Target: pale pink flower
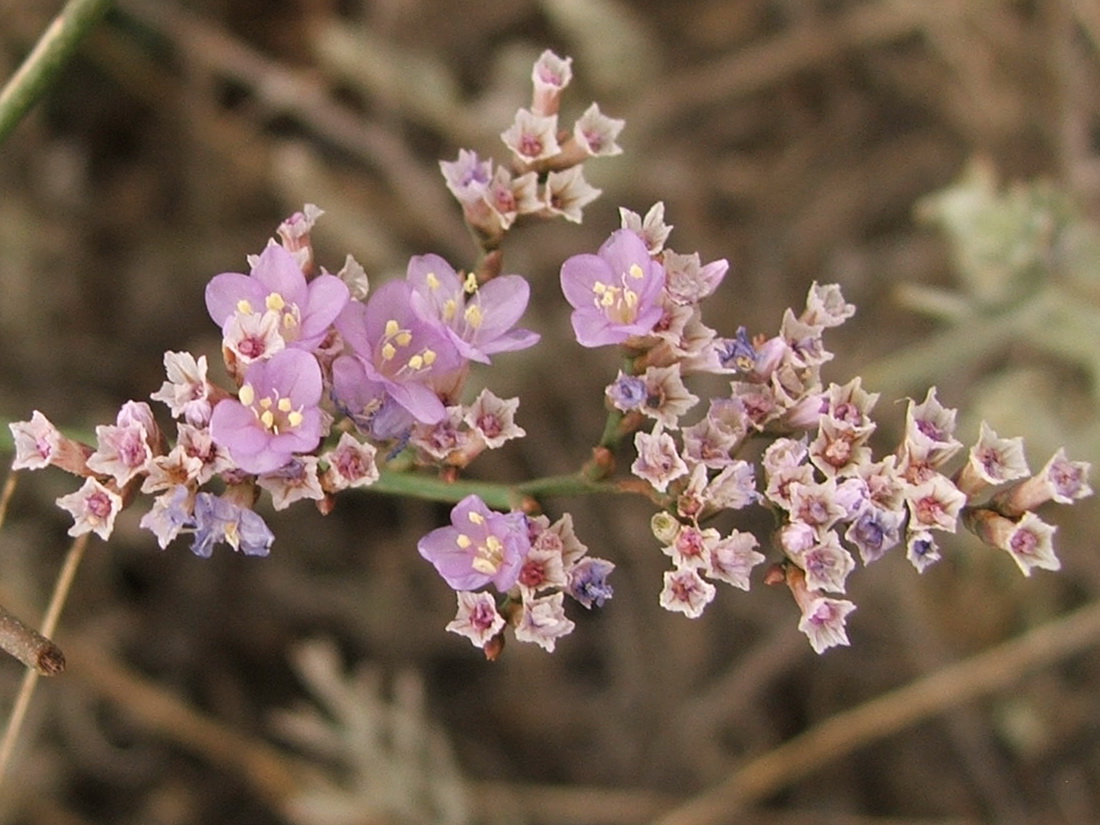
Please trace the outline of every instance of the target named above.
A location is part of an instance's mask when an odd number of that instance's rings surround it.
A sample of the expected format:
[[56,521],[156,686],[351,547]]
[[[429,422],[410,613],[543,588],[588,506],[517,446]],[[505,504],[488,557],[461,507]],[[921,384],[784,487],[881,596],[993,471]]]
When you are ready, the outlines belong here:
[[615,142],[625,123],[624,120],[611,118],[601,113],[597,103],[592,103],[575,122],[572,137],[576,144],[583,148],[585,157],[606,156],[614,156],[622,153],[621,147]]
[[913,530],[907,534],[907,558],[921,574],[930,566],[941,559],[938,544],[930,530]]
[[553,157],[561,151],[557,138],[557,115],[538,115],[527,109],[518,109],[511,126],[500,135],[505,144],[513,153],[518,161],[526,166]]
[[845,624],[847,615],[855,609],[855,604],[846,600],[840,600],[822,596],[818,596],[808,601],[802,611],[802,617],[797,628],[807,636],[815,652],[820,654],[830,647],[850,644],[846,631]]
[[664,492],[671,481],[688,474],[689,469],[677,451],[675,442],[669,434],[664,432],[659,424],[652,433],[637,432],[634,440],[637,457],[631,466],[631,473],[650,483],[658,492]]
[[1088,483],[1089,462],[1070,461],[1066,456],[1063,448],[1059,448],[1043,468],[1036,474],[998,495],[994,500],[999,510],[1009,516],[1017,516],[1050,500],[1064,504],[1092,495],[1092,489]]
[[712,548],[718,543],[720,536],[717,530],[713,528],[701,529],[692,525],[683,525],[671,544],[661,549],[665,554],[671,557],[674,565],[677,569],[689,568],[699,570],[705,570],[708,565]]
[[709,555],[706,573],[710,578],[726,582],[743,590],[749,590],[751,569],[765,560],[765,556],[756,550],[759,541],[751,533],[734,530],[729,536],[721,539],[709,548]]
[[30,421],[13,422],[9,424],[15,447],[15,457],[12,463],[12,470],[31,469],[41,469],[53,464],[61,451],[64,438],[54,425],[40,411],[34,410]]
[[575,166],[562,171],[552,171],[548,173],[543,192],[542,201],[546,214],[553,216],[560,216],[573,223],[581,223],[583,218],[583,208],[600,196],[602,191],[592,186],[585,180],[581,166]]
[[815,281],[808,292],[805,311],[802,318],[805,323],[830,327],[839,326],[854,315],[856,310],[855,305],[847,303],[844,299],[838,284],[819,284]]
[[292,458],[277,470],[260,475],[257,479],[258,486],[270,492],[273,508],[282,511],[298,500],[321,500],[325,498],[325,493],[321,486],[318,474],[318,458],[311,455],[299,455]]
[[173,417],[180,418],[195,426],[205,426],[209,421],[211,412],[210,385],[207,376],[207,360],[205,355],[196,358],[191,353],[166,351],[163,358],[167,379],[158,391],[152,394],[151,398],[167,405]]
[[649,254],[656,255],[661,251],[673,227],[664,222],[664,202],[658,201],[647,212],[643,218],[636,213],[628,209],[620,207],[621,228],[630,230],[639,235],[646,244]]
[[371,444],[358,441],[352,434],[344,432],[335,447],[321,456],[328,467],[322,475],[323,486],[332,493],[351,487],[362,487],[372,485],[380,476],[376,461],[377,449]]
[[518,641],[536,643],[550,653],[554,651],[557,639],[572,632],[576,625],[564,615],[564,593],[558,592],[550,595],[524,600],[519,622],[515,628],[515,636]]
[[521,588],[533,593],[550,588],[564,588],[567,584],[561,549],[544,546],[533,546],[525,558],[517,581]]
[[506,441],[525,436],[525,431],[515,424],[514,417],[519,405],[519,398],[503,400],[487,389],[483,389],[476,399],[468,406],[463,420],[484,442],[489,449],[500,448]]
[[535,114],[545,116],[557,114],[561,94],[572,78],[571,65],[572,57],[561,58],[550,50],[545,50],[536,61],[532,70],[533,94],[532,110]]
[[479,592],[457,591],[458,610],[455,618],[446,626],[445,630],[467,637],[475,647],[483,648],[505,627],[505,620],[497,611],[492,595],[484,591]]
[[117,514],[122,510],[123,502],[119,495],[93,478],[87,478],[81,488],[77,491],[57,499],[57,505],[71,513],[74,518],[74,524],[68,531],[68,535],[75,537],[92,531],[105,540],[110,537]]
[[947,478],[936,473],[928,480],[906,490],[905,497],[910,513],[910,530],[930,529],[956,532],[959,512],[966,504],[966,496]]
[[839,593],[845,592],[845,582],[855,565],[854,559],[841,545],[835,533],[829,531],[825,536],[805,551],[792,558],[805,572],[806,586],[812,590]]
[[1009,439],[999,438],[994,430],[983,420],[980,427],[979,441],[970,449],[967,462],[958,473],[955,483],[968,497],[972,497],[986,488],[1026,476],[1029,472],[1023,448],[1023,439],[1019,437]]
[[712,601],[716,593],[714,585],[704,580],[694,568],[683,568],[665,572],[664,577],[664,587],[660,595],[660,605],[669,611],[682,613],[691,618],[696,618],[701,615],[706,606]]

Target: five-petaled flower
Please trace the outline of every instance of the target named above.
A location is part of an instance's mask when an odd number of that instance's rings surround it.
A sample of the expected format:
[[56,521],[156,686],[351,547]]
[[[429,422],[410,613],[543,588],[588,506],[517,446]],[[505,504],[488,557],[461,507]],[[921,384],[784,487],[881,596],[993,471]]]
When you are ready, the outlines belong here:
[[418,546],[419,553],[434,565],[449,586],[458,591],[473,591],[491,583],[503,593],[516,584],[530,545],[526,518],[521,512],[501,513],[491,511],[477,495],[468,495],[452,509],[450,526],[435,529],[420,540]]
[[255,362],[248,367],[236,399],[225,399],[216,405],[211,416],[210,431],[215,443],[226,450],[239,469],[252,474],[269,473],[285,465],[296,453],[308,453],[318,446],[322,435],[323,416],[319,406],[322,394],[322,374],[316,359],[304,350],[288,349],[278,353],[267,360]]
[[620,229],[614,232],[596,254],[580,254],[568,258],[561,267],[560,279],[564,296],[574,308],[571,319],[576,339],[582,346],[593,347],[622,343],[633,337],[649,334],[664,314],[659,300],[665,279],[664,268],[650,257],[644,241],[635,232]]

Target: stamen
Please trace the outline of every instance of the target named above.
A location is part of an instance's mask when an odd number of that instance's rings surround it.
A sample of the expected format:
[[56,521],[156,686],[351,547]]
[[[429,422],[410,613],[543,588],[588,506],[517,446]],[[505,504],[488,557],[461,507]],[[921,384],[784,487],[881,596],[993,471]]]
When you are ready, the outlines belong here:
[[251,384],[245,384],[239,389],[238,397],[239,401],[245,406],[252,406],[255,399],[255,391]]
[[286,303],[282,296],[278,293],[273,292],[268,295],[265,302],[266,305],[269,310],[280,311],[286,306]]

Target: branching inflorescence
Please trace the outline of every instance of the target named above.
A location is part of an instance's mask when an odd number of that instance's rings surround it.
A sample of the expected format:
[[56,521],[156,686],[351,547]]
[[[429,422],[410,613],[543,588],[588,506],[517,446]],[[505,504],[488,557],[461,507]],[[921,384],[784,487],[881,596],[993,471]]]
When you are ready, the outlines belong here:
[[[802,615],[799,626],[817,652],[848,641],[844,623],[855,604],[842,598],[850,572],[900,546],[919,572],[940,558],[937,537],[962,525],[986,543],[1007,551],[1023,573],[1060,567],[1051,544],[1054,529],[1034,513],[1046,501],[1069,503],[1090,494],[1086,463],[1070,461],[1061,450],[1035,475],[1026,467],[1021,439],[1000,438],[986,423],[967,454],[955,436],[955,411],[942,407],[933,388],[922,402],[909,401],[903,440],[892,453],[876,459],[869,446],[877,397],[855,378],[842,385],[823,382],[824,333],[855,313],[836,285],[812,285],[802,312],[787,310],[774,336],[720,335],[702,322],[701,304],[720,286],[729,264],[667,249],[670,230],[659,202],[643,216],[623,208],[621,225],[595,253],[573,255],[561,265],[560,279],[576,340],[583,347],[616,346],[624,366],[605,389],[608,424],[591,460],[571,479],[538,479],[507,488],[513,509],[486,504],[491,485],[453,485],[451,523],[424,536],[417,547],[458,596],[458,613],[447,629],[465,636],[492,658],[500,653],[505,631],[549,650],[575,626],[564,611],[566,596],[591,609],[611,597],[612,562],[588,555],[567,513],[554,522],[539,513],[539,497],[559,492],[637,492],[659,504],[650,527],[671,561],[660,596],[662,607],[699,617],[722,581],[745,590],[770,548],[778,558],[760,578],[789,588]],[[127,401],[112,424],[97,427],[95,447],[64,436],[42,413],[10,425],[16,444],[15,470],[57,466],[85,479],[82,488],[57,500],[75,519],[70,535],[91,532],[108,539],[118,513],[142,494],[153,499],[141,522],[164,548],[184,534],[200,557],[222,542],[247,555],[267,556],[275,537],[254,507],[265,489],[277,511],[305,498],[327,513],[339,491],[376,484],[383,473],[416,476],[431,467],[448,484],[479,454],[526,434],[515,422],[519,402],[486,391],[463,403],[472,365],[536,345],[539,336],[517,326],[528,304],[528,282],[502,270],[501,242],[519,220],[560,217],[579,223],[584,206],[600,194],[582,176],[587,159],[620,153],[615,141],[624,122],[605,117],[593,103],[568,132],[558,129],[558,102],[571,77],[571,62],[546,51],[533,67],[534,101],[501,136],[512,156],[505,166],[466,150],[440,168],[480,246],[478,265],[464,273],[433,253],[411,258],[405,278],[373,287],[352,257],[334,274],[315,263],[309,233],[322,212],[311,204],[285,221],[263,252],[249,258],[250,272],[217,274],[206,288],[206,308],[222,333],[222,353],[233,387],[212,384],[205,356],[169,351],[163,358],[168,380],[150,398],[166,405],[175,421],[175,441],[160,428],[148,403]],[[715,515],[755,505],[771,510],[777,525],[765,548],[753,533],[707,526]],[[699,373],[728,376],[730,392],[703,402],[684,382]],[[615,479],[615,458],[633,437],[629,478]]]

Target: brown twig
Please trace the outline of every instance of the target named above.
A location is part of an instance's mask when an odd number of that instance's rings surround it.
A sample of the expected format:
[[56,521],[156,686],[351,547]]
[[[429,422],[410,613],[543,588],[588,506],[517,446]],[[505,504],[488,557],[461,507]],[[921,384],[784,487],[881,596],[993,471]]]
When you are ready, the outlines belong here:
[[657,820],[654,825],[705,825],[729,821],[733,811],[768,795],[866,745],[971,700],[1010,685],[1024,673],[1056,662],[1100,642],[1100,602],[1095,602],[1068,615],[1032,630],[1027,634],[931,674],[845,712],[839,713],[741,767],[724,781]]
[[[85,533],[77,537],[71,545],[57,579],[48,609],[42,623],[42,633],[46,636],[52,636],[56,630],[60,615],[88,543],[89,534]],[[0,784],[3,779],[39,677],[39,670],[28,667],[8,720],[8,724],[0,741]]]
[[56,644],[25,624],[0,605],[0,648],[14,657],[28,667],[34,669],[41,675],[50,676],[58,674],[64,669],[65,661],[63,653]]

